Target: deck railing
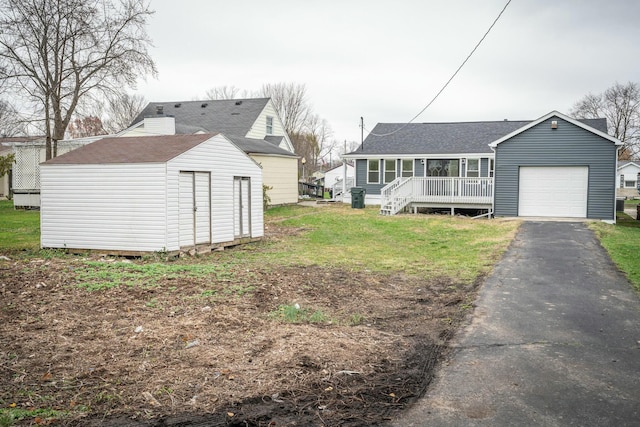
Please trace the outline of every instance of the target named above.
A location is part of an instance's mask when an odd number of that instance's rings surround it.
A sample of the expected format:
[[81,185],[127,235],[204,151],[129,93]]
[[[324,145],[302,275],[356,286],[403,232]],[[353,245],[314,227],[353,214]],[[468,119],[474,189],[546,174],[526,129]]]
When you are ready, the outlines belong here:
[[479,205],[491,205],[493,200],[493,178],[428,177],[413,177],[409,178],[398,178],[381,190],[381,213],[393,215],[411,203],[426,203],[460,205],[468,204]]

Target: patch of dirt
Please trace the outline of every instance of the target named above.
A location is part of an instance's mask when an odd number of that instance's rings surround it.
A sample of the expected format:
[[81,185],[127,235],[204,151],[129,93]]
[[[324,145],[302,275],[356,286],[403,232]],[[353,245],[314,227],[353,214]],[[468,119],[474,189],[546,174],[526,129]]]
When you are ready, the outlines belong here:
[[[87,261],[80,257],[0,261],[0,405],[27,409],[51,408],[72,413],[68,418],[37,420],[42,424],[69,425],[162,426],[380,426],[425,393],[437,363],[474,297],[474,287],[458,285],[445,278],[424,278],[402,275],[383,275],[313,266],[283,269],[234,269],[231,279],[240,292],[225,294],[230,277],[161,278],[147,286],[122,286],[91,292],[76,286],[74,272]],[[321,323],[287,323],[273,317],[279,306],[296,304],[329,317]],[[283,239],[282,228],[270,224],[268,239]],[[216,263],[216,253],[199,260]]]

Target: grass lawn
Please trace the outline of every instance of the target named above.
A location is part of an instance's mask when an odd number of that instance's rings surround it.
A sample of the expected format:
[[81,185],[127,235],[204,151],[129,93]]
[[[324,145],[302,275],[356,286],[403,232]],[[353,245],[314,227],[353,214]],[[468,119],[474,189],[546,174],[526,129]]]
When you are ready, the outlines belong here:
[[352,209],[345,205],[314,208],[295,206],[272,208],[267,213],[267,228],[281,226],[300,231],[290,236],[286,243],[274,246],[266,253],[259,253],[260,257],[266,262],[282,265],[333,265],[348,269],[381,272],[401,271],[405,273],[430,276],[447,276],[466,283],[472,283],[479,275],[487,273],[506,248],[516,231],[518,224],[512,221],[489,221],[439,215],[418,215],[380,216],[378,208]]
[[609,253],[611,257],[616,264],[627,276],[636,289],[640,292],[640,222],[623,213],[617,212],[617,225],[611,225],[599,222],[597,223],[591,223],[591,227],[597,234],[602,244]]
[[33,211],[15,210],[13,207],[13,202],[9,200],[0,200],[0,251],[5,252],[12,252],[26,250],[33,251],[38,249],[40,244],[39,215],[39,211]]
[[624,205],[627,207],[634,207],[640,204],[640,199],[627,199],[626,201],[625,199]]
[[[471,283],[479,276],[488,272],[510,242],[517,228],[517,223],[512,221],[488,221],[446,216],[405,215],[392,217],[380,216],[377,208],[352,209],[347,205],[316,207],[291,206],[271,208],[265,213],[266,232],[276,229],[286,230],[287,239],[257,243],[261,250],[251,250],[251,244],[242,250],[226,251],[214,255],[218,261],[226,264],[251,263],[270,266],[329,265],[351,270],[375,272],[398,272],[427,276],[445,276],[464,283]],[[0,230],[0,253],[18,253],[39,255],[39,211],[14,210],[11,201],[1,201],[0,208],[2,223]],[[199,262],[198,258],[180,260],[175,262],[192,264]]]

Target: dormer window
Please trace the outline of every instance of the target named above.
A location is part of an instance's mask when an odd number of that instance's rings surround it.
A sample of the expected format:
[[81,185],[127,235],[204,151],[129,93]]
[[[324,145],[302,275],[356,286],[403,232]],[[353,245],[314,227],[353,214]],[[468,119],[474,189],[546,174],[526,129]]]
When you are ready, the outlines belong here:
[[273,135],[273,117],[269,116],[267,116],[266,119],[266,134],[269,135]]

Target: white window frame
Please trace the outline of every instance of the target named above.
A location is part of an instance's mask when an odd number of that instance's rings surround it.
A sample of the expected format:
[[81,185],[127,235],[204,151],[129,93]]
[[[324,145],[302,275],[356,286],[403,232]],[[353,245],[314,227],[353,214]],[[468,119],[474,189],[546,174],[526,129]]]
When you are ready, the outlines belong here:
[[[383,183],[386,184],[390,183],[397,178],[397,160],[395,159],[385,159],[383,163],[384,165],[384,170]],[[387,175],[388,171],[389,173],[393,172],[393,178],[389,180],[388,179]],[[387,162],[393,164],[393,169],[387,169]]]
[[[370,184],[379,184],[380,182],[380,170],[381,160],[379,159],[367,159],[367,183]],[[371,166],[371,162],[377,162],[377,170],[375,171],[377,175],[377,179],[374,181],[370,180],[372,171],[370,167]]]
[[274,118],[271,116],[266,116],[266,134],[269,135],[273,135],[273,126]]
[[[636,188],[637,186],[637,181],[633,180],[630,180],[624,179],[624,188]],[[630,183],[633,185],[628,185]]]
[[495,162],[495,158],[489,158],[488,173],[489,171],[488,176],[491,178],[495,177],[494,176]]
[[[466,161],[465,176],[468,177],[476,178],[480,177],[480,163],[481,163],[479,158],[468,158]],[[471,163],[472,162],[477,162],[477,169],[475,169],[471,172],[475,172],[475,175],[471,176],[469,174],[470,169],[469,167]]]
[[[405,177],[410,177],[414,176],[414,167],[415,163],[414,159],[401,159],[401,171],[400,176]],[[405,169],[405,162],[409,162],[411,166],[411,169]]]

